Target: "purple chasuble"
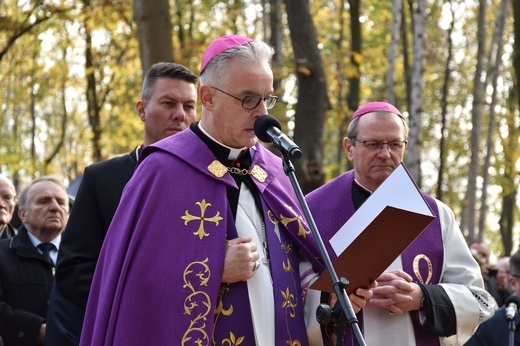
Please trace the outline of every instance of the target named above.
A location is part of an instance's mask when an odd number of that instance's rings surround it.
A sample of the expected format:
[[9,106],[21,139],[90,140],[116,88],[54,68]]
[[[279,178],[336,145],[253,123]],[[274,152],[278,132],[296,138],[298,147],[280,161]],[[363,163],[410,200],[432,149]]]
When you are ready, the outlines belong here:
[[[227,198],[226,186],[237,187],[229,172],[218,177],[207,168],[216,160],[207,146],[189,129],[147,147],[133,176],[126,187],[102,248],[91,289],[80,345],[166,345],[255,344],[248,293],[247,283],[222,284],[226,240],[238,236]],[[303,305],[300,286],[298,250],[302,251],[315,265],[318,270],[322,270],[316,245],[304,220],[289,180],[283,171],[281,160],[258,144],[251,165],[259,165],[268,175],[263,183],[253,178],[264,206],[264,217],[271,261],[271,271],[274,281],[276,344],[308,344],[303,315]],[[280,227],[280,241],[274,231],[274,223]]]
[[[328,183],[310,193],[305,197],[330,256],[333,262],[337,257],[329,243],[331,238],[355,212],[352,196],[352,188],[354,181],[354,170],[345,173]],[[436,216],[434,220],[426,229],[401,255],[403,270],[413,277],[414,283],[435,284],[440,282],[443,265],[444,255],[442,233],[437,205],[434,199],[426,194],[421,193]],[[417,345],[426,346],[439,345],[439,337],[425,332],[414,324],[414,331]],[[350,329],[348,327],[344,345],[359,345]],[[392,231],[398,235],[398,224],[395,230],[390,225],[388,231]],[[362,310],[358,315],[361,326],[362,318]],[[416,316],[411,316],[413,320]]]

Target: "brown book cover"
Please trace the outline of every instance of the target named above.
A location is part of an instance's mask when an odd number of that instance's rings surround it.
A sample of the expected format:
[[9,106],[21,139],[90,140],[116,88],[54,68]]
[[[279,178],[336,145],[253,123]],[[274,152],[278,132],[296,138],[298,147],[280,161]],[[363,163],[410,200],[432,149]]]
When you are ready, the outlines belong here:
[[[403,164],[400,164],[396,169],[332,238],[331,243],[336,252],[342,251],[338,258],[332,263],[338,277],[344,277],[350,281],[346,291],[350,294],[360,287],[367,287],[383,273],[389,266],[427,227],[436,218]],[[310,288],[323,291],[333,292],[332,282],[329,274],[326,270],[313,284]]]

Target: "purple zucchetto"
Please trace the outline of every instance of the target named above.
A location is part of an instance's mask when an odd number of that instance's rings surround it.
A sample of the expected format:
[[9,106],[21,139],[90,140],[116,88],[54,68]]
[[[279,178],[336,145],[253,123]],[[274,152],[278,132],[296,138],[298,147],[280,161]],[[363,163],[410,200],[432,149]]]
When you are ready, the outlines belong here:
[[368,113],[379,111],[384,111],[392,113],[397,115],[404,119],[404,117],[398,109],[394,106],[386,102],[370,102],[360,107],[356,110],[352,116],[352,120],[357,117],[361,116]]
[[209,62],[215,57],[219,55],[225,51],[230,49],[247,43],[253,41],[252,39],[239,35],[227,35],[214,40],[209,45],[206,49],[203,55],[200,70],[201,75]]

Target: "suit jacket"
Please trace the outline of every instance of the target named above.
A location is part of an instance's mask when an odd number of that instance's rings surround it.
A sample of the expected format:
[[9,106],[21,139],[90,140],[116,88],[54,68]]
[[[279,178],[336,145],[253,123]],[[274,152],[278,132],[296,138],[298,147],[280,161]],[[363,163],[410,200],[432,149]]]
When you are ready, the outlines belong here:
[[[466,346],[509,346],[509,336],[510,338],[509,326],[510,322],[506,320],[505,311],[505,306],[502,306],[500,309],[496,310],[492,318],[481,324],[475,333],[465,345]],[[514,323],[515,325],[514,346],[520,346],[520,316],[517,312]]]
[[107,231],[120,200],[123,189],[132,176],[137,163],[137,154],[141,151],[139,147],[128,154],[90,165],[85,170],[60,246],[57,263],[55,282],[51,292],[49,313],[47,319],[46,344],[51,345],[77,345],[78,343],[91,284],[99,254]]
[[11,345],[21,346],[28,345],[37,345],[41,325],[45,322],[50,289],[53,279],[53,264],[38,251],[29,238],[26,227],[22,226],[14,238],[0,240],[0,334],[6,346]]

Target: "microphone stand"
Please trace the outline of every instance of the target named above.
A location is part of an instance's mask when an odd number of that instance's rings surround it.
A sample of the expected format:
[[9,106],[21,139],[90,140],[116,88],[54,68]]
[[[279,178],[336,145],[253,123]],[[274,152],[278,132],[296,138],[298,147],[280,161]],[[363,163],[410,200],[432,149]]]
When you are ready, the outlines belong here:
[[515,322],[515,318],[513,318],[513,319],[509,321],[509,346],[514,346],[515,344],[515,339],[514,341],[515,335],[516,326]]
[[[352,329],[360,346],[367,346],[359,327],[358,321],[345,290],[349,283],[347,279],[343,278],[339,280],[315,223],[295,175],[295,171],[289,156],[283,153],[283,167],[291,182],[309,225],[312,233],[316,241],[320,252],[333,283],[333,288],[338,300],[334,308],[331,313],[334,324],[334,328],[337,338],[336,345],[343,345],[345,326],[345,322],[348,322]],[[322,303],[318,309],[317,314],[318,323],[325,319],[325,315],[330,312],[330,307]]]

